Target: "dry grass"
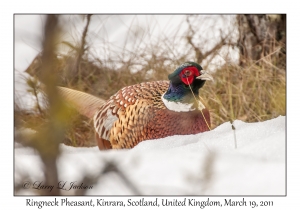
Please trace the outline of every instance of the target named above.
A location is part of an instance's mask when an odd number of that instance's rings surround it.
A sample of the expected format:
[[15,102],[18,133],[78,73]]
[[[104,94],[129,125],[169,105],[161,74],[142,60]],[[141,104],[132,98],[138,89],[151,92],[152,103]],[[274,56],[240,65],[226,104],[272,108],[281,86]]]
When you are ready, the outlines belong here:
[[277,116],[286,114],[286,90],[285,71],[280,71],[274,70],[269,66],[258,66],[249,64],[249,68],[245,69],[242,69],[238,66],[225,66],[220,69],[214,74],[215,81],[212,85],[207,83],[202,92],[202,96],[208,105],[211,111],[213,128],[225,122],[237,119],[247,122],[256,122],[268,120],[277,117]]

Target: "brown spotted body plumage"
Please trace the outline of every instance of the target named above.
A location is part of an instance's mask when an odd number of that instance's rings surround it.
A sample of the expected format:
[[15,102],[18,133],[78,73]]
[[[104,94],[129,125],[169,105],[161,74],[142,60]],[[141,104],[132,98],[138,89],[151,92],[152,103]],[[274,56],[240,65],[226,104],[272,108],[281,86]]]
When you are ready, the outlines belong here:
[[[159,81],[155,82],[148,82],[126,87],[118,91],[115,95],[111,96],[107,103],[103,105],[95,115],[94,120],[94,125],[99,138],[98,141],[109,141],[113,148],[131,148],[139,142],[143,140],[149,139],[149,132],[146,125],[154,118],[153,111],[156,109],[166,109],[161,99],[162,94],[168,89],[169,83],[168,81]],[[109,121],[113,122],[106,127],[104,123]]]

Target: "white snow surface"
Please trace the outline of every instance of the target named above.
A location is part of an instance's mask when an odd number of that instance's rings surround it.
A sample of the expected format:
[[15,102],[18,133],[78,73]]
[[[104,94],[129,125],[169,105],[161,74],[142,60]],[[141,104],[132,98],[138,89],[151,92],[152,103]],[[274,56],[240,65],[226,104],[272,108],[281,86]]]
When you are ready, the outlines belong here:
[[[121,150],[99,151],[98,147],[86,148],[77,148],[64,145],[59,146],[62,152],[57,162],[60,181],[70,182],[75,181],[80,185],[82,178],[88,174],[96,176],[102,171],[106,162],[113,162],[118,168],[138,190],[141,195],[286,195],[286,120],[285,116],[280,116],[274,119],[263,122],[251,123],[246,123],[238,120],[234,121],[237,149],[234,145],[234,132],[229,121],[210,131],[193,135],[170,136],[162,139],[143,141],[131,150]],[[36,151],[31,148],[23,147],[16,142],[15,147],[15,183],[21,182],[21,175],[28,175],[31,181],[40,181],[44,179],[42,163]],[[133,191],[117,173],[110,172],[101,176],[96,184],[93,184],[93,188],[86,191],[87,195],[134,195]],[[22,195],[35,194],[36,189],[18,191]],[[62,194],[69,195],[74,192],[70,191],[62,191]]]

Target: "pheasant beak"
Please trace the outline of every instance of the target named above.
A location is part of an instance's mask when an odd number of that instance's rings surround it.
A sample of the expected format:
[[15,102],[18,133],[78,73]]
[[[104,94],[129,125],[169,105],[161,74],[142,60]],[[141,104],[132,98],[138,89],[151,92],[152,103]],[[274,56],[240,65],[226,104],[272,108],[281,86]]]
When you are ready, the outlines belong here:
[[212,80],[213,82],[213,77],[208,73],[206,72],[208,71],[202,70],[200,71],[201,75],[197,77],[196,78],[196,79],[207,80]]

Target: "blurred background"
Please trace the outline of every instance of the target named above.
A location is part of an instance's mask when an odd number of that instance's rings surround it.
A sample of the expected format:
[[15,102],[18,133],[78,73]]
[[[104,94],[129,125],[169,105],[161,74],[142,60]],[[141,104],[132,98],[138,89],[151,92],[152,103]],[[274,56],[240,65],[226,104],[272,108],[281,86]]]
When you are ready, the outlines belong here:
[[[200,92],[200,96],[210,111],[212,120],[212,129],[226,122],[238,119],[247,122],[260,122],[286,114],[286,15],[279,14],[253,15],[240,15],[18,15],[14,15],[15,37],[15,61],[14,65],[15,89],[14,115],[15,121],[15,141],[35,148],[39,151],[45,164],[52,168],[47,177],[55,177],[55,161],[59,151],[58,146],[61,142],[69,146],[82,147],[96,146],[93,128],[91,120],[77,114],[64,105],[58,97],[55,91],[55,85],[63,86],[86,92],[104,99],[107,99],[123,87],[147,81],[166,80],[168,75],[179,65],[186,61],[193,61],[198,63],[212,74],[215,82],[207,82]],[[31,131],[39,131],[37,136],[24,137],[24,129]],[[52,140],[46,138],[42,141],[35,140],[48,135]],[[41,88],[41,83],[45,84],[46,88]],[[58,134],[53,136],[53,130]]]

